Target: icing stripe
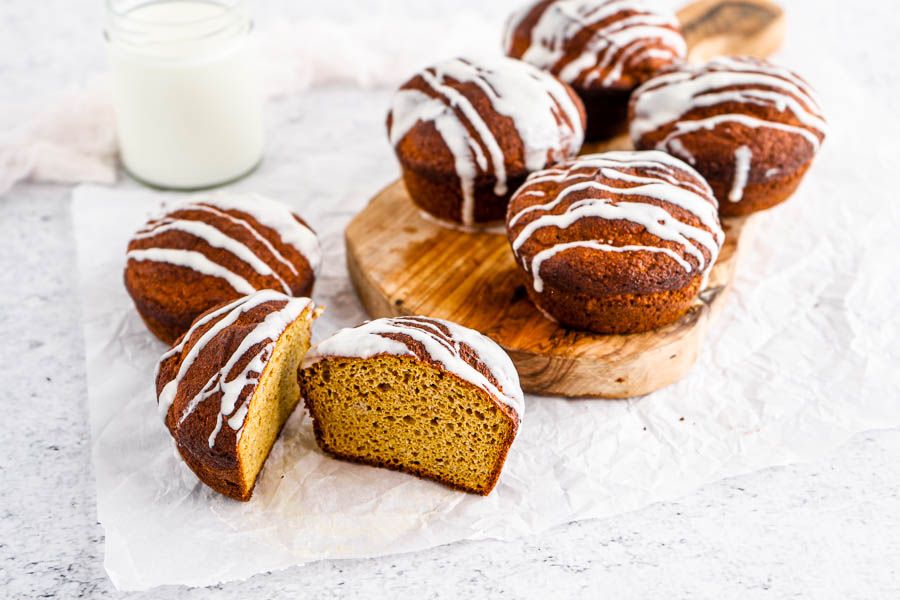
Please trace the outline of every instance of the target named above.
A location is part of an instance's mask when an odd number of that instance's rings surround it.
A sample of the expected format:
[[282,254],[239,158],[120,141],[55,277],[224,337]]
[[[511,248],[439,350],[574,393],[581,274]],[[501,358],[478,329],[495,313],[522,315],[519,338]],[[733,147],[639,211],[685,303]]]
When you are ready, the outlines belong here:
[[[478,332],[444,320],[421,317],[379,318],[356,327],[341,330],[331,337],[321,342],[307,354],[303,364],[305,368],[329,356],[356,358],[370,358],[380,354],[407,356],[417,356],[412,348],[400,341],[384,336],[391,333],[407,336],[420,343],[431,360],[439,364],[447,371],[484,390],[516,411],[520,419],[524,413],[524,399],[515,367],[507,354],[494,342]],[[478,359],[489,371],[498,386],[462,358],[461,343],[475,350]]]
[[[241,297],[234,301],[206,314],[206,315],[195,320],[188,332],[182,337],[180,342],[176,344],[162,355],[158,363],[154,376],[154,380],[158,380],[159,376],[159,370],[162,364],[171,357],[181,353],[189,337],[188,333],[200,329],[206,324],[224,314],[229,312],[236,307],[246,302],[247,297]],[[161,404],[160,407],[164,419],[168,411],[170,403],[163,408]]]
[[270,243],[268,239],[263,236],[246,220],[235,217],[212,206],[201,204],[189,204],[183,207],[186,210],[204,211],[229,221],[244,228],[249,233],[261,244],[282,264],[291,271],[295,275],[299,275],[296,267],[282,255],[275,246]]
[[[246,313],[266,303],[283,302],[283,306],[269,313],[247,333],[236,350],[222,366],[208,378],[195,395],[188,399],[181,413],[173,418],[177,427],[186,421],[201,404],[217,394],[221,394],[216,423],[208,438],[208,445],[212,449],[224,423],[237,432],[239,440],[248,410],[252,393],[238,406],[243,391],[249,386],[254,386],[258,383],[273,352],[278,339],[288,326],[313,306],[311,300],[304,298],[293,298],[272,290],[263,290],[231,303],[207,315],[194,323],[181,342],[162,356],[159,365],[183,352],[194,333],[214,321],[193,345],[182,359],[175,377],[164,385],[158,396],[160,414],[165,421],[184,380],[205,348],[219,335]],[[255,353],[238,374],[232,375],[234,368],[247,358],[251,349]]]
[[237,292],[241,294],[249,294],[254,292],[255,288],[245,279],[239,275],[212,261],[200,252],[185,250],[160,248],[130,250],[125,257],[129,260],[156,262],[169,264],[190,269],[202,274],[224,279]]
[[313,231],[296,220],[294,216],[286,206],[278,202],[258,194],[246,194],[242,195],[222,192],[212,195],[207,203],[223,210],[234,210],[247,214],[262,225],[275,231],[284,243],[297,249],[306,259],[314,273],[318,274],[321,268],[322,256],[320,244],[317,236]]
[[[545,214],[525,225],[512,244],[513,250],[517,253],[521,247],[537,230],[548,227],[567,228],[583,218],[591,217],[609,220],[625,220],[641,225],[650,233],[661,239],[677,243],[683,246],[685,252],[695,257],[701,271],[706,266],[706,260],[702,252],[691,241],[697,241],[713,253],[712,263],[718,250],[718,246],[712,234],[703,229],[686,224],[674,219],[668,211],[655,205],[638,202],[626,202],[603,199],[588,199],[577,201],[569,205],[562,214]],[[594,186],[578,189],[601,189]]]
[[277,279],[286,293],[290,294],[291,290],[286,281],[274,271],[247,246],[239,241],[225,234],[214,226],[201,221],[193,221],[181,219],[170,219],[166,218],[156,223],[147,231],[137,233],[133,239],[148,239],[169,231],[180,231],[201,239],[211,246],[228,251],[247,264],[262,276],[273,277]]
[[[605,167],[639,169],[648,170],[647,174],[676,185],[687,185],[703,194],[713,195],[712,189],[699,173],[681,160],[667,153],[658,151],[611,151],[600,154],[582,155],[570,163],[531,174],[527,181],[528,186],[523,187],[522,192],[534,184],[546,181],[558,182],[575,177],[593,178],[594,174],[591,169],[597,170]],[[680,170],[691,175],[692,181],[688,182],[675,178],[673,173]],[[621,174],[627,178],[627,174]]]
[[273,291],[263,290],[262,292],[241,298],[194,322],[189,330],[184,335],[181,342],[174,347],[162,357],[161,362],[181,352],[194,333],[207,323],[221,317],[214,325],[205,332],[181,361],[178,372],[174,378],[166,384],[158,395],[159,409],[164,421],[176,396],[178,386],[199,355],[200,350],[208,344],[216,335],[235,322],[245,312],[265,302],[279,299],[280,295]]
[[712,130],[724,123],[733,122],[752,128],[768,128],[795,134],[804,138],[816,152],[820,146],[819,138],[806,129],[798,127],[765,120],[741,114],[722,114],[703,119],[684,121],[676,123],[671,133],[656,145],[660,149],[665,148],[672,140],[680,138],[686,134],[701,130]]
[[[782,112],[788,110],[810,130],[824,134],[826,125],[819,112],[815,99],[802,90],[797,79],[790,81],[771,75],[748,72],[729,72],[716,70],[697,75],[695,71],[677,72],[652,79],[636,93],[635,116],[631,124],[631,135],[636,138],[679,119],[694,108],[713,106],[724,103],[747,103],[771,106]],[[728,89],[741,85],[745,89]]]
[[728,199],[732,202],[738,202],[742,199],[744,189],[747,184],[748,176],[752,159],[752,150],[747,146],[741,146],[735,150],[735,175],[732,188],[729,194]]
[[[127,256],[136,260],[166,263],[194,270],[200,273],[224,279],[239,293],[246,294],[256,290],[251,272],[275,279],[284,293],[292,294],[292,289],[286,277],[299,276],[298,267],[288,260],[266,236],[272,237],[272,232],[266,233],[265,229],[271,229],[284,245],[290,246],[302,255],[314,273],[321,261],[321,253],[317,237],[309,228],[298,222],[293,214],[284,205],[258,195],[234,195],[218,194],[197,200],[185,201],[174,206],[166,216],[151,222],[133,238],[148,247],[132,249]],[[201,240],[211,247],[226,251],[246,267],[234,265],[229,261],[222,265],[199,249],[189,250],[166,247],[168,243],[157,237],[174,230]],[[237,232],[246,232],[247,236],[237,235],[234,229],[223,225],[222,220],[240,228]],[[248,245],[248,237],[254,239],[264,250]],[[227,214],[227,210],[238,212],[249,218]],[[211,216],[187,214],[201,212]]]
[[[503,151],[490,129],[476,109],[466,97],[451,86],[441,83],[450,75],[437,77],[426,70],[420,74],[433,90],[446,97],[448,101],[475,130],[476,137],[471,141],[467,139],[466,148],[470,147],[474,140],[479,140],[478,145],[484,147],[489,155],[496,180],[494,191],[496,195],[506,194],[506,174],[505,159]],[[474,179],[464,182],[462,217],[463,224],[472,224],[474,220]],[[447,124],[443,124],[439,130],[443,136],[447,130]],[[462,153],[454,154],[458,168]],[[460,131],[459,127],[448,128],[455,133]],[[472,173],[475,169],[467,169],[466,173]],[[471,75],[462,80],[469,82]]]

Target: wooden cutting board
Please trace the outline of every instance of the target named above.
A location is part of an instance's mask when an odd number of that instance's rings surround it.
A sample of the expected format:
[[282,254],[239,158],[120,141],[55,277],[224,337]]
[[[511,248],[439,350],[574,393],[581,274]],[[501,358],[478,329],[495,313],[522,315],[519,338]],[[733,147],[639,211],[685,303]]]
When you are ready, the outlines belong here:
[[[679,380],[694,363],[710,325],[721,310],[734,276],[738,257],[752,230],[752,217],[724,221],[726,241],[704,291],[689,312],[678,323],[647,333],[631,335],[598,335],[565,329],[541,315],[529,300],[504,233],[466,233],[445,228],[423,218],[410,199],[401,180],[380,191],[350,223],[345,234],[348,269],[362,304],[373,318],[403,315],[423,315],[451,320],[486,334],[506,349],[515,363],[525,392],[574,397],[622,398],[644,395]],[[780,8],[767,0],[700,0],[679,11],[692,61],[703,61],[716,54],[746,54],[764,57],[776,50],[783,39],[785,18]],[[584,152],[632,148],[627,136],[586,147]]]

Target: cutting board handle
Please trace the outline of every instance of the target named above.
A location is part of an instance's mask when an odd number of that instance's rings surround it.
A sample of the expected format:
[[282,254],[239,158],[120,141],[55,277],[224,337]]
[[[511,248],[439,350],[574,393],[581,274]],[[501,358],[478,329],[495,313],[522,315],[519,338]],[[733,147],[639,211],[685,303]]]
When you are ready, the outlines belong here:
[[717,55],[750,55],[764,58],[775,52],[781,45],[784,39],[786,24],[784,10],[772,0],[697,0],[679,9],[678,14],[689,49],[689,59],[693,62],[704,62]]

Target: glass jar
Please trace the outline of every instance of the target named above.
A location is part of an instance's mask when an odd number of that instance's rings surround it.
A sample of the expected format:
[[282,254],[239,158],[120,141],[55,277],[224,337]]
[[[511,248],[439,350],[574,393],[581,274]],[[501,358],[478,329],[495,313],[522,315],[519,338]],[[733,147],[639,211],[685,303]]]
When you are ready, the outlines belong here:
[[229,182],[251,172],[261,160],[263,149],[263,129],[258,74],[250,41],[252,23],[248,1],[241,0],[107,0],[106,38],[113,79],[113,93],[121,160],[126,170],[135,178],[153,186],[172,189],[199,189]]

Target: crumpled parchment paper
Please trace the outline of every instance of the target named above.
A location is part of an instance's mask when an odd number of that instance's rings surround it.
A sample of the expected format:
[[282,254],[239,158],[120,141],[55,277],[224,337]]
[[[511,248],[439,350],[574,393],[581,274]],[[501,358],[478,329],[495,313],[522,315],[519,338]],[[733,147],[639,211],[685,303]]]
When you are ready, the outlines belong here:
[[[624,401],[569,400],[528,396],[525,418],[497,488],[489,498],[472,496],[403,474],[335,461],[317,450],[304,408],[297,409],[269,458],[251,503],[236,503],[210,491],[176,458],[171,440],[157,414],[152,380],[155,361],[165,348],[144,329],[121,283],[125,246],[131,234],[170,197],[156,192],[83,186],[74,191],[73,204],[87,361],[89,404],[99,517],[106,534],[106,570],[121,589],[143,589],[162,584],[208,585],[325,558],[366,557],[412,551],[464,539],[513,538],[574,520],[611,516],[685,493],[705,483],[769,466],[819,457],[861,430],[900,425],[900,208],[890,183],[896,176],[898,121],[871,89],[897,87],[889,79],[868,78],[859,56],[840,60],[827,54],[805,61],[789,61],[818,86],[833,128],[820,156],[793,200],[758,217],[757,232],[740,263],[735,288],[690,374],[682,382],[643,398]],[[342,232],[347,220],[397,172],[382,130],[387,93],[324,89],[273,107],[280,127],[270,134],[269,156],[261,171],[237,186],[270,194],[296,207],[324,238],[326,265],[313,297],[329,308],[316,326],[316,339],[366,318],[355,298],[344,267]]]

